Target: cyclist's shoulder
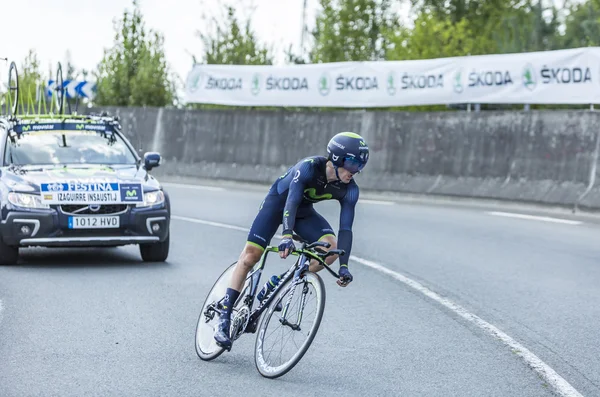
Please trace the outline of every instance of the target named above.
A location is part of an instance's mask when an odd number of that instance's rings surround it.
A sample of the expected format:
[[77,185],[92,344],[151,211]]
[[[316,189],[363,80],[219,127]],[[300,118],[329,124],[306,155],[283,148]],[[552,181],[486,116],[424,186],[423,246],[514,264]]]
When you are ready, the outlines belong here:
[[312,166],[323,166],[327,163],[327,158],[323,156],[319,156],[317,155],[315,156],[308,156],[301,159],[300,159],[296,165],[303,165],[308,164]]
[[300,159],[292,168],[299,170],[309,170],[313,171],[325,169],[327,158],[322,156],[310,156]]
[[300,179],[304,181],[308,181],[310,180],[320,173],[324,171],[327,159],[322,156],[309,156],[301,159],[296,163],[289,167],[285,173],[276,180],[277,185],[281,182],[287,185],[293,180],[297,180]]

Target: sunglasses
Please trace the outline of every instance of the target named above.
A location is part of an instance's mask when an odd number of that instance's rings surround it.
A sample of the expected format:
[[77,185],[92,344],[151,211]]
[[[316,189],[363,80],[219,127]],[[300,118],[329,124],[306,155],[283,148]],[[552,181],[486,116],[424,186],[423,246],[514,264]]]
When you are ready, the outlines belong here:
[[344,160],[343,164],[343,168],[353,174],[359,173],[364,168],[365,164],[365,163],[358,159],[354,157],[345,157]]

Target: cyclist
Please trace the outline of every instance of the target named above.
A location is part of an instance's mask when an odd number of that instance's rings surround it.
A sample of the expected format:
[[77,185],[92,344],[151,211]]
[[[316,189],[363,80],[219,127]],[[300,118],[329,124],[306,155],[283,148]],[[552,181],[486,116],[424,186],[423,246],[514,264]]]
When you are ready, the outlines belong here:
[[[278,247],[280,258],[286,258],[295,248],[291,233],[294,231],[308,241],[326,241],[331,245],[329,249],[341,248],[346,252],[340,261],[338,285],[345,287],[354,279],[348,269],[348,260],[351,251],[353,234],[352,229],[355,208],[359,195],[359,188],[352,177],[363,169],[369,159],[369,150],[365,141],[360,135],[350,132],[341,132],[332,137],[327,146],[328,157],[312,156],[301,160],[273,183],[256,216],[249,232],[247,241],[235,267],[223,301],[223,309],[214,337],[219,346],[230,349],[232,343],[229,335],[230,319],[232,308],[238,298],[247,275],[260,259],[265,249],[281,224],[283,224],[283,237]],[[313,203],[325,200],[338,200],[340,204],[339,244],[337,244],[334,232],[329,223],[313,208]],[[273,275],[256,297],[261,301],[267,293],[275,288],[282,275]],[[323,266],[313,259],[308,270],[315,272],[321,271]],[[338,255],[332,255],[325,260],[329,266],[337,259]]]

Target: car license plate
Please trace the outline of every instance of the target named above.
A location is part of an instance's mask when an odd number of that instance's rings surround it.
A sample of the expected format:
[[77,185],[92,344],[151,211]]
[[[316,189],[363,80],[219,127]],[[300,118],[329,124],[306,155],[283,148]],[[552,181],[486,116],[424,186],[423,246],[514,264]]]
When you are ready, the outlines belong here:
[[119,228],[120,224],[120,218],[117,216],[78,216],[69,217],[69,229],[83,229],[106,228]]

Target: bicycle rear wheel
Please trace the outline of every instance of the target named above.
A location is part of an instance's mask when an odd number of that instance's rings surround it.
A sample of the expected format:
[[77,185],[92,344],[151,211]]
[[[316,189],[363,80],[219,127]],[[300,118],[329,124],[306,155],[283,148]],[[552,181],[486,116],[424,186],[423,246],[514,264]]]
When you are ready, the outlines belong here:
[[[263,317],[259,328],[255,346],[255,365],[262,376],[269,378],[277,378],[291,370],[303,357],[316,335],[323,316],[326,297],[324,284],[320,276],[311,272],[307,272],[299,281],[289,280],[280,288]],[[280,301],[283,307],[283,311],[274,311]],[[302,337],[307,338],[298,344],[296,338]],[[290,305],[286,308],[288,300]],[[285,320],[281,317],[285,316]]]
[[[237,261],[226,269],[216,281],[207,296],[201,310],[196,327],[195,340],[195,347],[197,354],[202,360],[207,361],[214,360],[226,350],[215,343],[214,335],[219,318],[219,312],[214,310],[215,306],[224,296],[229,285],[230,280]],[[244,297],[251,281],[247,279],[238,299],[233,307],[231,318],[233,318],[239,307],[243,302]]]

